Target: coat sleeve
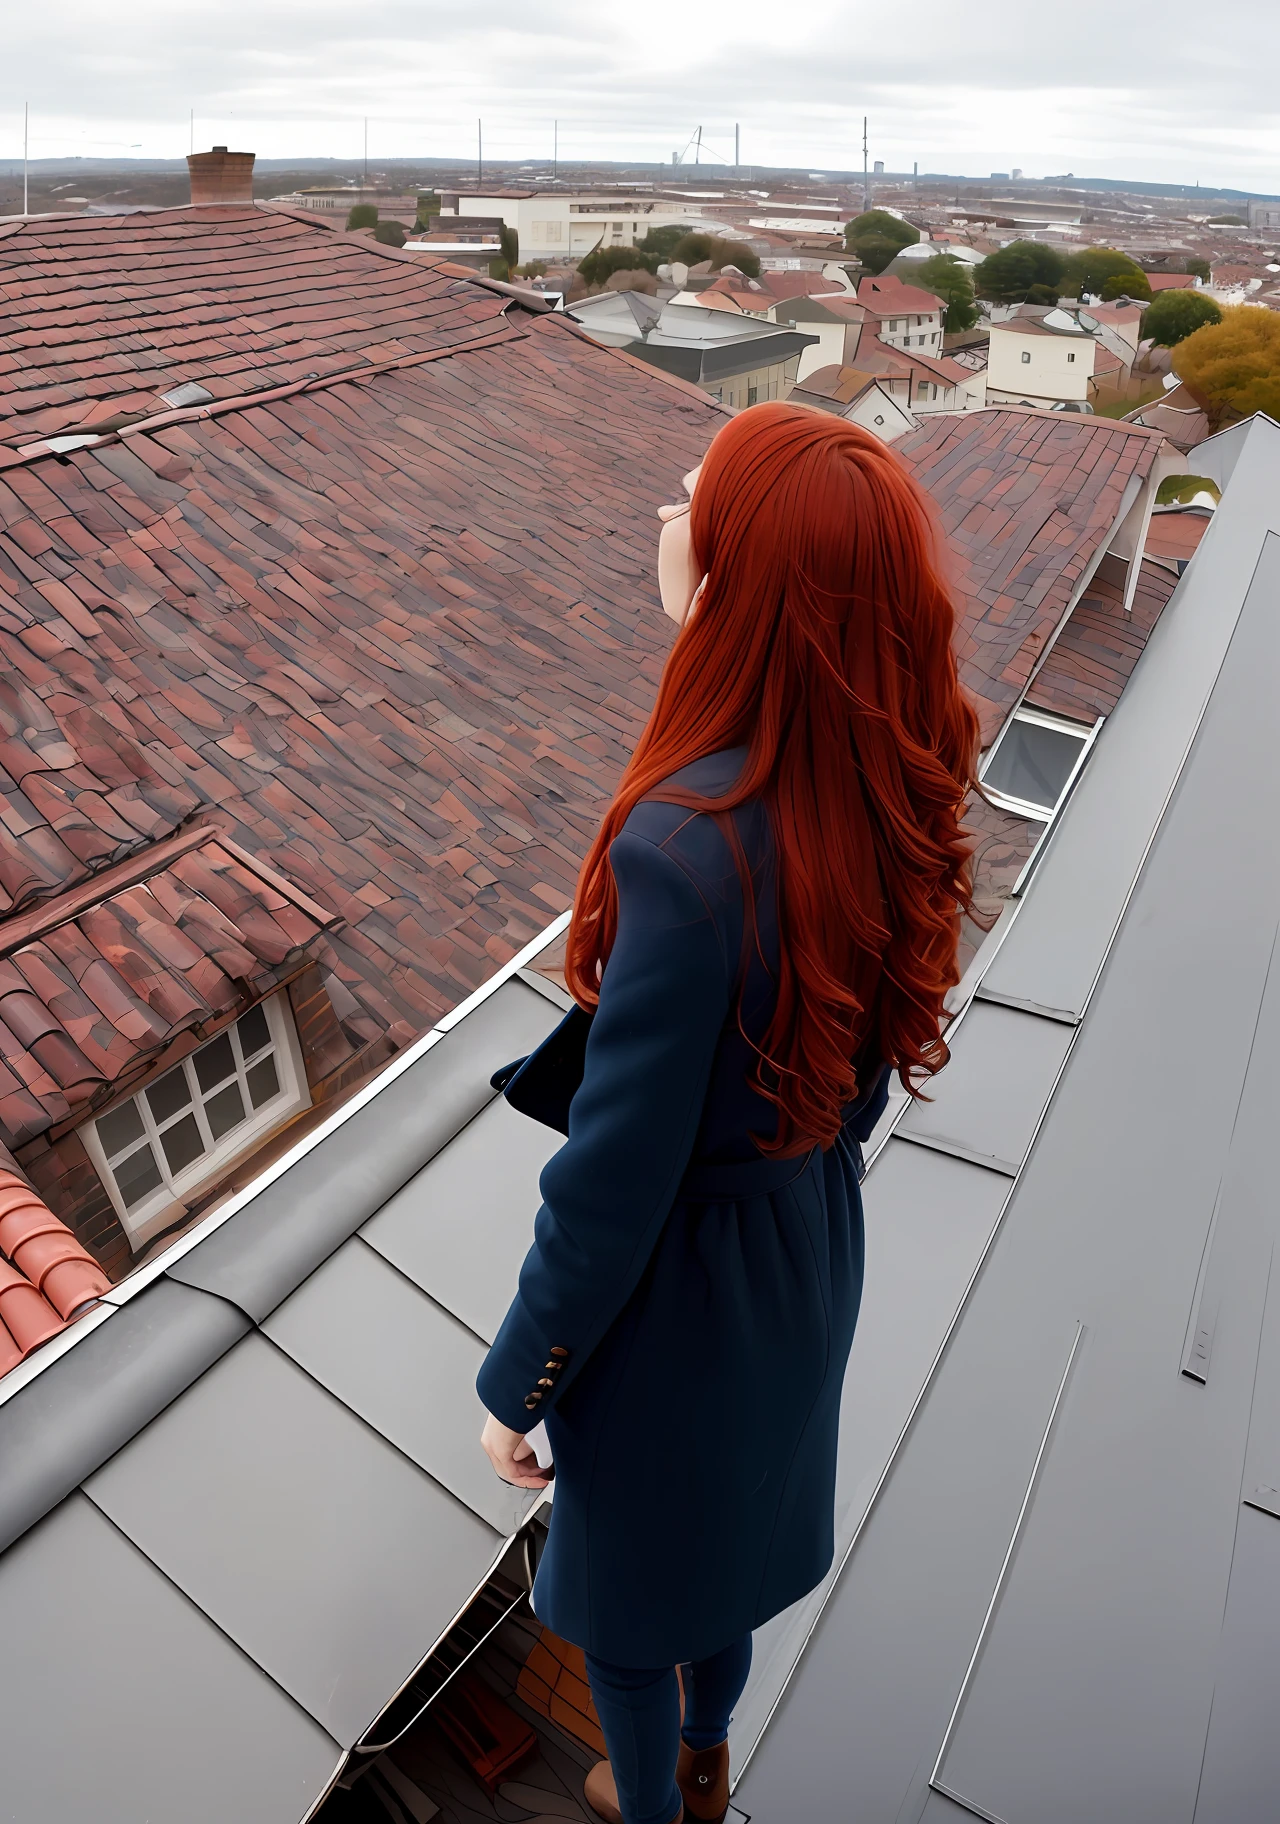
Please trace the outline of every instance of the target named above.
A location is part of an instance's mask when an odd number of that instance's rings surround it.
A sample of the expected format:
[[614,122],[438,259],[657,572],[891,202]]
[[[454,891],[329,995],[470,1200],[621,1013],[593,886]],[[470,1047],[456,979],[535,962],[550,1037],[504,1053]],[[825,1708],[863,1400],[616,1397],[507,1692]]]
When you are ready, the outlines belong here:
[[609,850],[618,892],[618,927],[586,1048],[583,1079],[570,1108],[568,1141],[544,1168],[540,1183],[543,1202],[513,1302],[477,1379],[478,1392],[487,1409],[512,1429],[529,1431],[561,1397],[631,1295],[658,1241],[694,1145],[712,1063],[730,1000],[730,974],[716,921],[691,877],[666,850],[625,829]]

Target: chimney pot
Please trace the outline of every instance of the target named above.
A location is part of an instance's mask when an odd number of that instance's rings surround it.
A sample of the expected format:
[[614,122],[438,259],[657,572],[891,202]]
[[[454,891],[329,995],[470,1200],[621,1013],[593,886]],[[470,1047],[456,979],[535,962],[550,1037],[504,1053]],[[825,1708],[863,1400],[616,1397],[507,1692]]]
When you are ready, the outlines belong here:
[[249,205],[253,203],[252,181],[255,156],[252,152],[231,152],[224,146],[215,146],[210,151],[187,155],[191,186],[191,204],[196,207],[210,206]]

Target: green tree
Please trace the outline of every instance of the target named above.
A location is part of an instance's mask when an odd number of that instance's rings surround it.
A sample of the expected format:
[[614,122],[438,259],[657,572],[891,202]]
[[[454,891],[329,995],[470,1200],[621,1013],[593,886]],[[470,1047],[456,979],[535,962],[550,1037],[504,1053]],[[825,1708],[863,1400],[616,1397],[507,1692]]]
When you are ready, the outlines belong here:
[[1248,224],[1245,218],[1237,214],[1225,214],[1209,218],[1209,225],[1222,225],[1247,226]]
[[943,326],[944,332],[956,332],[972,328],[978,321],[972,280],[966,266],[952,254],[938,254],[914,265],[910,282],[940,298],[944,302]]
[[373,239],[382,244],[402,249],[408,237],[404,226],[396,220],[378,221],[374,229]]
[[684,233],[671,250],[668,259],[691,267],[708,261],[713,271],[732,265],[749,277],[759,277],[759,258],[743,243],[697,231]]
[[588,285],[602,285],[614,272],[622,270],[640,270],[652,272],[658,263],[654,257],[633,247],[597,247],[580,261],[577,271]]
[[1002,303],[1035,302],[1056,303],[1067,263],[1063,255],[1055,248],[1043,243],[1019,240],[997,250],[978,264],[974,274],[977,296]]
[[637,244],[639,250],[654,257],[656,261],[663,262],[669,261],[675,248],[688,231],[681,224],[669,224],[648,230]]
[[421,229],[430,228],[432,216],[439,215],[441,208],[441,199],[435,191],[418,194],[417,203],[416,226]]
[[500,253],[489,262],[488,272],[490,277],[507,282],[513,275],[519,260],[518,232],[502,222],[498,229]]
[[1211,282],[1211,268],[1209,262],[1201,257],[1193,256],[1187,259],[1184,264],[1184,269],[1187,274],[1198,277],[1205,283]]
[[1172,348],[1202,326],[1219,323],[1223,317],[1220,307],[1203,292],[1189,289],[1170,289],[1161,292],[1145,312],[1141,328],[1142,335],[1159,345]]
[[873,209],[853,218],[845,227],[846,248],[856,256],[865,271],[874,274],[882,272],[905,246],[914,244],[920,240],[919,229],[884,210]]
[[351,231],[377,226],[379,217],[376,205],[367,203],[361,203],[353,206],[348,212],[347,229]]
[[1176,346],[1172,360],[1174,370],[1205,409],[1214,427],[1262,411],[1280,420],[1280,315],[1256,306],[1244,305],[1223,310],[1221,322],[1197,329]]
[[545,275],[548,269],[548,262],[541,260],[531,260],[519,266],[516,270],[519,276],[529,279],[535,278]]
[[1188,474],[1166,476],[1158,485],[1155,504],[1161,506],[1190,504],[1198,494],[1207,493],[1215,502],[1220,501],[1221,493],[1217,483],[1210,478]]
[[1129,256],[1117,250],[1103,247],[1089,247],[1074,254],[1067,263],[1063,284],[1065,294],[1078,298],[1085,293],[1110,301],[1125,295],[1141,300],[1150,300],[1151,292],[1145,273]]

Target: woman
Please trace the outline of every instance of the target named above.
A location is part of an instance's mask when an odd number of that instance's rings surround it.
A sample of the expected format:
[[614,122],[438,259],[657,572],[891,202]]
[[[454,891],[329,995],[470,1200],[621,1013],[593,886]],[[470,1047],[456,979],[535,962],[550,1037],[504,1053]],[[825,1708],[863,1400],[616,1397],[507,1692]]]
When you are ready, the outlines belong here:
[[[637,1824],[723,1818],[729,1803],[727,1725],[750,1668],[750,1632],[815,1587],[832,1562],[838,1409],[863,1281],[859,1149],[885,1105],[890,1068],[913,1091],[947,1059],[939,1028],[970,884],[960,818],[977,756],[977,723],[956,682],[951,615],[923,499],[891,450],[844,420],[773,403],[739,414],[716,435],[684,507],[664,509],[658,571],[664,608],[681,624],[650,719],[581,872],[565,972],[580,1007],[595,1008],[565,1145],[542,1172],[543,1203],[517,1294],[477,1382],[490,1415],[482,1440],[500,1476],[525,1488],[545,1485],[525,1434],[545,1419],[556,1467],[555,1513],[533,1596],[538,1617],[583,1650],[610,1758],[588,1776],[587,1798],[601,1817]],[[683,1730],[676,1665],[684,1667]]]

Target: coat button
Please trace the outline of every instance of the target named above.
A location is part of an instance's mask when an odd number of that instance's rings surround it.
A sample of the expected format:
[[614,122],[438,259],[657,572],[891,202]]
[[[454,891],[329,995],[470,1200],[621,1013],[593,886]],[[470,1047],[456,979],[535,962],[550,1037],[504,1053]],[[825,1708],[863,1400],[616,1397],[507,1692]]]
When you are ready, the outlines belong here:
[[538,1387],[542,1389],[553,1389],[555,1384],[553,1380],[544,1376],[538,1383]]
[[549,1352],[551,1356],[558,1359],[562,1362],[568,1358],[570,1351],[562,1346],[552,1346]]
[[546,1373],[554,1375],[559,1373],[563,1364],[555,1360],[550,1360],[544,1365]]
[[525,1398],[524,1403],[527,1409],[535,1409],[542,1396],[538,1393],[532,1393]]

